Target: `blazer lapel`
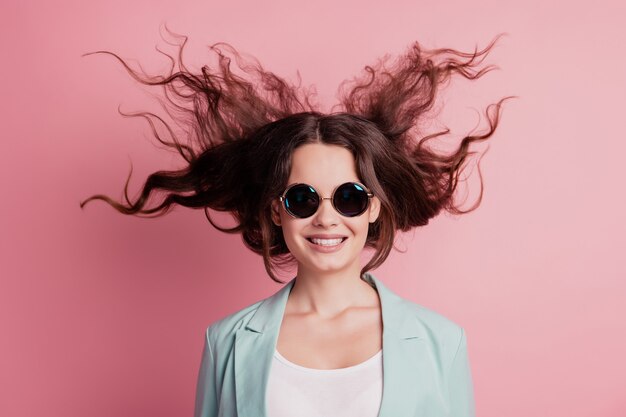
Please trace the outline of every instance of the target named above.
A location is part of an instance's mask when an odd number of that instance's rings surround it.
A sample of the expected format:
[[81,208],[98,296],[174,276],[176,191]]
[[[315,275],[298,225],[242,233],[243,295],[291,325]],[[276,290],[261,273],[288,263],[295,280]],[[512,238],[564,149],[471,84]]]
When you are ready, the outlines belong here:
[[[378,416],[383,417],[412,416],[419,412],[427,412],[431,397],[441,391],[433,383],[440,380],[434,374],[432,354],[427,345],[427,331],[419,323],[408,302],[390,290],[379,280],[370,273],[366,273],[363,278],[376,288],[381,302],[383,325],[383,391],[381,407]],[[236,331],[234,347],[234,363],[237,417],[267,417],[265,398],[270,369],[288,296],[295,282],[293,277],[285,286],[262,302],[246,326]]]
[[427,330],[418,319],[413,305],[392,291],[370,273],[366,273],[365,277],[370,279],[377,287],[381,302],[383,321],[383,390],[382,401],[378,416],[383,417],[414,416],[428,416],[441,415],[435,410],[440,410],[441,398],[440,389],[437,385],[440,380],[437,376],[438,370],[433,364],[438,362],[437,358],[432,357]]
[[269,373],[288,296],[295,282],[295,277],[273,295],[263,300],[245,327],[237,330],[235,334],[234,353],[234,361],[237,417],[267,417],[265,397]]

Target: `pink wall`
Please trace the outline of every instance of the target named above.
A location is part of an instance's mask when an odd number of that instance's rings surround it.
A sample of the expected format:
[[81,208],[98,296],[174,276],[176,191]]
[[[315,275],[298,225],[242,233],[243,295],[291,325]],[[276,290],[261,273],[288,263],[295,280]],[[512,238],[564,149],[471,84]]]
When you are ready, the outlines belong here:
[[452,80],[441,119],[458,137],[475,127],[483,107],[508,94],[521,96],[505,104],[502,122],[481,164],[487,189],[480,209],[463,217],[441,216],[421,230],[405,235],[385,266],[373,272],[394,290],[457,321],[467,329],[479,417],[566,416],[626,416],[626,330],[624,151],[624,6],[619,2],[517,2],[480,2],[330,2],[229,2],[139,1],[127,2],[29,1],[2,5],[2,103],[0,254],[0,416],[126,417],[190,416],[205,325],[279,289],[265,275],[260,258],[246,251],[238,236],[223,235],[211,228],[201,212],[181,209],[157,220],[122,216],[103,202],[93,202],[81,211],[78,202],[97,192],[119,198],[132,160],[131,192],[137,190],[148,173],[180,162],[154,147],[147,124],[138,119],[126,119],[116,113],[159,108],[110,55],[79,56],[86,52],[107,48],[155,73],[166,69],[167,61],[153,46],[173,52],[159,37],[159,24],[190,36],[186,63],[197,66],[207,57],[205,44],[223,40],[259,58],[267,68],[295,81],[298,68],[305,84],[317,84],[320,100],[332,104],[336,85],[385,53],[397,54],[416,39],[427,47],[482,48],[499,32],[509,32],[486,60],[502,68],[475,82]]

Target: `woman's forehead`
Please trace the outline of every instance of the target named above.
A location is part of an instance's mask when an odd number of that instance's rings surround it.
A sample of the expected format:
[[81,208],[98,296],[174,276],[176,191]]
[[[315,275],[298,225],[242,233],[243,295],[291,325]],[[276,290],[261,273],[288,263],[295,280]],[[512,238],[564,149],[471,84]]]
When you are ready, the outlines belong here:
[[320,187],[321,189],[326,188],[332,189],[339,184],[348,181],[359,181],[356,169],[356,163],[351,151],[341,146],[315,143],[303,145],[295,149],[292,155],[291,170],[288,182],[289,184],[301,182]]

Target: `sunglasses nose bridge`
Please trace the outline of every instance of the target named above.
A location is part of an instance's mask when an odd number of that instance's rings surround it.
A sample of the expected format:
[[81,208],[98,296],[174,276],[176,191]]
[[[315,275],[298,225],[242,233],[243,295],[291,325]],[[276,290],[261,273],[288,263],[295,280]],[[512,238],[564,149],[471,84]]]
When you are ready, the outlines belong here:
[[322,209],[322,204],[324,200],[330,200],[330,209],[336,213],[334,214],[337,214],[341,216],[341,214],[335,207],[333,201],[333,197],[323,197],[319,196],[319,202],[317,208],[317,209],[313,215],[314,216],[319,216]]
[[331,197],[319,197],[319,201],[316,213],[318,213],[321,207],[324,200],[331,200],[330,203],[331,207],[334,209],[335,209],[334,205],[332,201],[333,198]]

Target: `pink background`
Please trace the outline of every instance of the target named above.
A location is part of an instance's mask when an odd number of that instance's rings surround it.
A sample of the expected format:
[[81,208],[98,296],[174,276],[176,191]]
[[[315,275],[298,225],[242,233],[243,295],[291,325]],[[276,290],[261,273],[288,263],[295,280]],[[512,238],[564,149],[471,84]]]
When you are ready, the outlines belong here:
[[[139,119],[125,119],[117,113],[160,109],[150,94],[160,94],[161,89],[140,87],[111,56],[80,54],[107,49],[155,74],[166,70],[169,61],[153,48],[176,51],[160,38],[161,25],[190,36],[184,62],[197,69],[208,56],[206,45],[223,40],[258,58],[270,70],[295,82],[298,69],[305,85],[316,84],[321,102],[333,105],[336,86],[384,54],[401,54],[415,39],[427,47],[482,48],[500,32],[508,32],[485,61],[502,67],[475,82],[453,79],[439,120],[458,138],[486,121],[482,109],[508,94],[521,96],[505,103],[502,121],[481,164],[486,188],[481,208],[465,217],[439,216],[428,226],[399,238],[397,251],[374,274],[403,296],[448,316],[467,329],[479,417],[569,416],[626,416],[626,326],[624,154],[624,7],[622,2],[523,2],[477,1],[370,2],[364,1],[260,2],[111,1],[94,4],[76,1],[2,2],[1,118],[2,117],[0,252],[0,416],[191,416],[204,330],[209,323],[269,295],[281,288],[267,277],[260,258],[245,249],[238,235],[223,235],[210,227],[202,212],[179,208],[159,220],[124,216],[102,202],[92,202],[81,211],[79,201],[99,192],[119,199],[132,161],[131,192],[136,192],[149,172],[181,165],[181,160],[156,148],[147,124]],[[478,191],[475,170],[470,183],[468,207]]]

